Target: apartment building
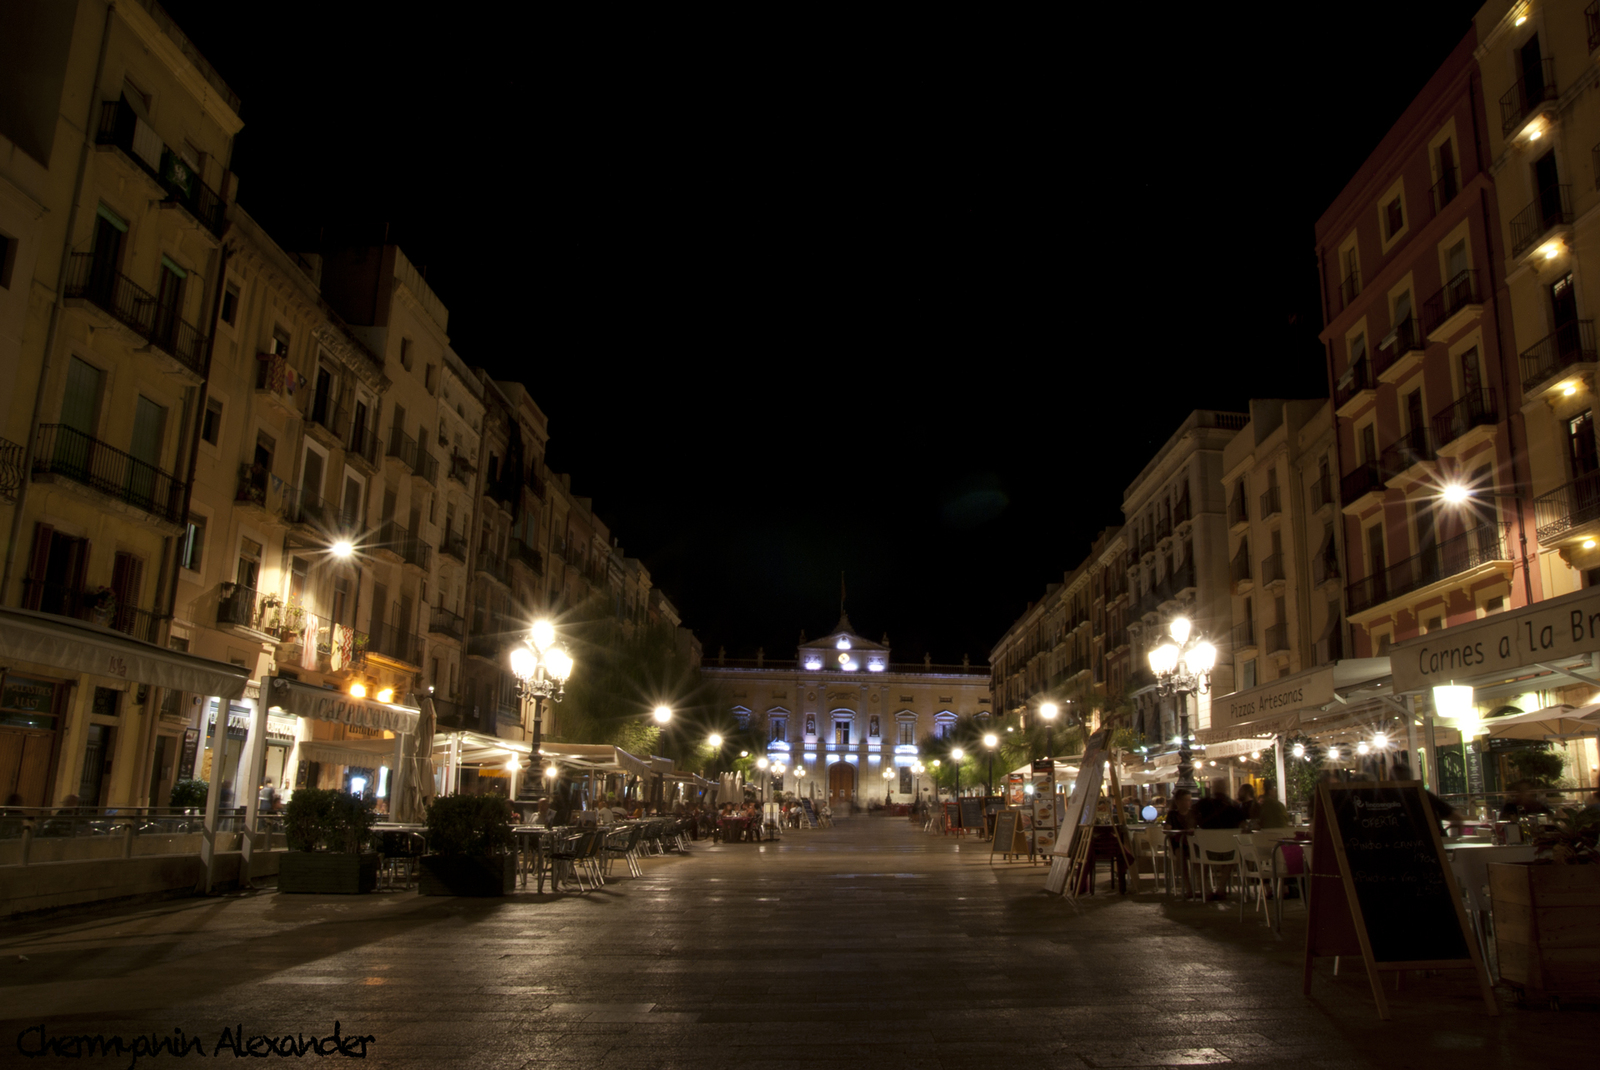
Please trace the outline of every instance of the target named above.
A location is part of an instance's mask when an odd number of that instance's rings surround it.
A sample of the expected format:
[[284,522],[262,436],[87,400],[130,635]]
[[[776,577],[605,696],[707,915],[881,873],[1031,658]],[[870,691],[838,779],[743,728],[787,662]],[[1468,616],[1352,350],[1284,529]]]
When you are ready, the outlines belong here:
[[1595,72],[1595,56],[1600,47],[1600,17],[1592,4],[1571,1],[1544,3],[1488,3],[1477,13],[1477,58],[1488,115],[1483,150],[1502,226],[1494,236],[1493,269],[1503,283],[1510,351],[1517,356],[1507,373],[1519,387],[1527,454],[1513,474],[1516,488],[1529,487],[1538,549],[1537,583],[1550,598],[1600,583],[1600,456],[1594,419],[1597,358],[1589,285],[1600,285],[1600,148],[1600,91]]
[[1345,608],[1357,656],[1383,655],[1392,642],[1539,599],[1543,585],[1536,567],[1532,509],[1528,497],[1520,393],[1503,317],[1504,275],[1492,145],[1475,54],[1478,35],[1469,31],[1317,223],[1315,238],[1328,324],[1324,330],[1335,407],[1346,564]]
[[1190,620],[1195,637],[1209,639],[1219,650],[1209,693],[1196,697],[1190,720],[1191,731],[1209,725],[1210,695],[1233,691],[1235,667],[1230,644],[1233,615],[1227,510],[1223,479],[1225,449],[1250,418],[1245,414],[1196,409],[1190,414],[1127,488],[1122,502],[1128,546],[1130,663],[1135,707],[1133,728],[1150,743],[1175,737],[1178,715],[1172,700],[1159,697],[1148,663],[1148,652],[1168,640],[1168,622],[1180,615]]
[[1339,527],[1333,481],[1338,462],[1334,454],[1332,408],[1327,400],[1251,400],[1250,419],[1224,449],[1222,479],[1228,494],[1229,553],[1233,598],[1232,631],[1225,649],[1233,659],[1235,683],[1241,691],[1344,657]]
[[7,524],[0,639],[0,792],[38,806],[77,796],[85,805],[144,802],[165,782],[168,763],[154,761],[174,691],[236,699],[243,694],[246,671],[168,648],[169,633],[211,346],[209,326],[220,298],[233,137],[240,131],[239,99],[156,3],[24,3],[26,17],[8,19],[8,32],[26,35],[7,51],[33,92],[0,98],[0,372],[7,386],[0,419],[0,516]]
[[449,346],[444,351],[443,377],[438,404],[438,436],[441,478],[438,484],[438,543],[436,583],[428,612],[426,685],[431,687],[440,721],[453,727],[468,727],[459,715],[465,670],[470,599],[473,585],[471,534],[477,511],[477,490],[485,410],[483,383]]

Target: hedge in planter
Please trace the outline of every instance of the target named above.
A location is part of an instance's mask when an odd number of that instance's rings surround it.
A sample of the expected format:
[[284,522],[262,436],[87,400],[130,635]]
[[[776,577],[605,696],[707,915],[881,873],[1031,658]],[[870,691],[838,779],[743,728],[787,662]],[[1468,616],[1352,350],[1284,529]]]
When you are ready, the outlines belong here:
[[1529,864],[1491,863],[1488,867],[1497,954],[1501,978],[1538,997],[1592,999],[1600,997],[1600,843],[1600,818],[1592,812],[1567,809],[1557,818],[1554,828],[1535,837],[1534,844],[1541,858]]
[[514,815],[507,799],[497,795],[455,795],[436,798],[426,811],[430,853],[419,860],[419,888],[423,895],[497,896],[513,892],[515,879],[512,825]]
[[278,891],[291,893],[358,894],[376,889],[378,854],[364,850],[376,817],[371,803],[341,790],[304,788],[295,791],[285,811],[285,831],[290,851],[280,858]]

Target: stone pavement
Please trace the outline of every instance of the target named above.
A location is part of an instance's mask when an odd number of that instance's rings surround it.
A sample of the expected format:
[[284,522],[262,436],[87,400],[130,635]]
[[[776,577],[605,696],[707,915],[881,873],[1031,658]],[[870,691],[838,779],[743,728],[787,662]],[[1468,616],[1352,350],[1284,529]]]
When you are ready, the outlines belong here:
[[[149,1036],[201,1038],[206,1056],[138,1058],[136,1066],[211,1066],[220,1039],[285,1034],[371,1036],[364,1065],[383,1067],[775,1067],[957,1068],[1021,1059],[1042,1067],[1134,1067],[1214,1064],[1297,1070],[1425,1066],[1570,1068],[1594,1066],[1595,1009],[1519,1009],[1506,1000],[1501,1018],[1485,1017],[1467,974],[1411,978],[1392,1000],[1393,1022],[1378,1021],[1359,964],[1336,979],[1324,961],[1309,1000],[1299,992],[1304,910],[1291,900],[1283,940],[1232,904],[1173,903],[1154,893],[1065,901],[1042,893],[1043,867],[989,862],[986,845],[927,836],[903,819],[856,817],[828,830],[792,832],[779,844],[697,844],[689,856],[647,859],[642,879],[619,878],[588,896],[522,893],[502,901],[423,898],[408,890],[360,897],[280,896],[269,891],[124,909],[10,926],[0,939],[0,1066],[129,1067],[130,1055],[24,1058],[47,1035]],[[309,1053],[252,1065],[341,1065]]]

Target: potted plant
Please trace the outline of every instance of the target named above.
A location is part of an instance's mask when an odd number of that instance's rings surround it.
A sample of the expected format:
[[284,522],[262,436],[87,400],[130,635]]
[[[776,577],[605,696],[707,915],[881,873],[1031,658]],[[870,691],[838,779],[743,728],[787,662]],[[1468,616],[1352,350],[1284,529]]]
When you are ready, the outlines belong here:
[[1563,997],[1592,1000],[1600,996],[1600,835],[1600,816],[1592,810],[1566,809],[1533,840],[1536,856],[1531,863],[1491,863],[1488,868],[1496,946],[1502,979],[1555,1004]]
[[499,896],[513,892],[516,872],[512,828],[514,815],[507,799],[498,795],[456,795],[436,798],[427,810],[428,854],[420,858],[419,888],[423,895]]
[[87,592],[86,600],[93,622],[102,625],[108,625],[117,607],[117,596],[111,588],[106,586],[98,586]]
[[280,858],[278,892],[292,893],[357,894],[376,889],[378,858],[376,852],[365,850],[376,815],[371,802],[339,789],[302,788],[294,792],[285,811],[285,830],[289,851]]

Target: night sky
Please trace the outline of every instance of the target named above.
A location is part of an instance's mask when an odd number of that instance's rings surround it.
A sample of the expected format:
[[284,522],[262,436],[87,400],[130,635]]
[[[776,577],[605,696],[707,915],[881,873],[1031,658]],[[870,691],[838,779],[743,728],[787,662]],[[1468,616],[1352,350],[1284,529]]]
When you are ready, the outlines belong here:
[[888,632],[897,660],[980,661],[1027,604],[1083,557],[1098,529],[1119,522],[1122,491],[1192,407],[1242,408],[1248,398],[1327,396],[1311,226],[1468,28],[1477,2],[1197,8],[1075,6],[1085,22],[971,11],[818,18],[816,9],[637,12],[597,8],[589,22],[553,21],[535,5],[360,4],[252,0],[162,0],[244,102],[234,161],[242,204],[286,247],[313,250],[322,234],[389,233],[449,306],[452,342],[468,363],[525,383],[551,419],[549,458],[655,577],[712,654],[791,656],[801,628],[814,637],[835,624],[842,570],[853,624],[872,639]]

